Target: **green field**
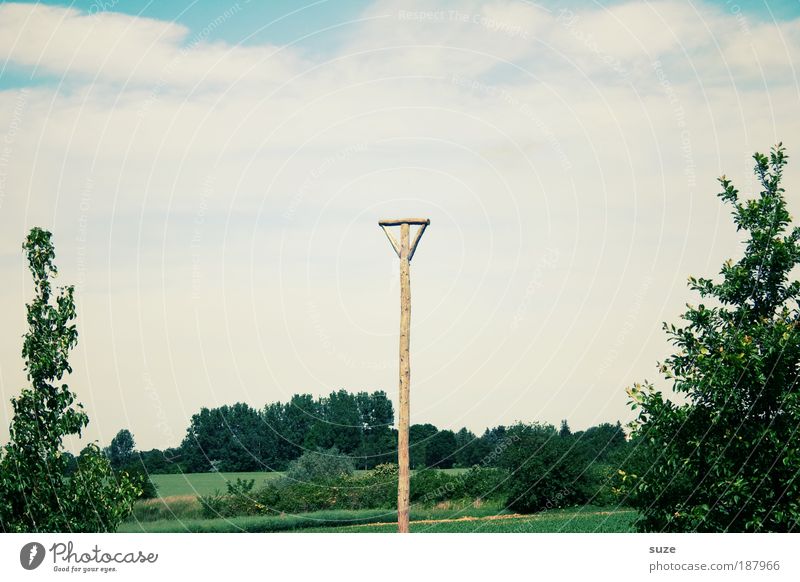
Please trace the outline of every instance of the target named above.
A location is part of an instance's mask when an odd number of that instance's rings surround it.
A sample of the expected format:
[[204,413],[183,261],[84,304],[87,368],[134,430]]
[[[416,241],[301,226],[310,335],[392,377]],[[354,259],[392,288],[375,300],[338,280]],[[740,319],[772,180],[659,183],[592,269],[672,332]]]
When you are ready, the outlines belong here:
[[[266,481],[280,477],[284,474],[280,472],[220,472],[216,473],[159,474],[150,475],[150,479],[156,486],[158,495],[163,498],[178,496],[196,495],[210,495],[216,491],[225,492],[227,481],[234,481],[238,478],[247,479],[254,479],[256,488],[261,487]],[[466,469],[445,469],[444,472],[456,474],[466,471]]]
[[220,473],[156,474],[150,475],[150,479],[156,486],[158,495],[163,498],[177,496],[196,495],[207,495],[212,494],[217,490],[225,493],[227,481],[234,481],[238,478],[247,479],[255,479],[255,487],[257,488],[263,485],[265,481],[280,477],[283,473],[275,472],[234,472]]

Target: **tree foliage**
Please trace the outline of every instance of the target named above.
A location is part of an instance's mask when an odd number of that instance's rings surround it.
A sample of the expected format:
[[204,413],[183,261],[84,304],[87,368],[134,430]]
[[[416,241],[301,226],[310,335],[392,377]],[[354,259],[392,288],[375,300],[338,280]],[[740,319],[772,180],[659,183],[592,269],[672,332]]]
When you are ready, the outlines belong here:
[[78,333],[73,322],[76,316],[73,286],[62,287],[54,295],[50,280],[57,273],[54,248],[49,231],[33,227],[23,245],[35,287],[34,301],[27,305],[28,332],[24,336],[22,352],[30,387],[24,388],[19,397],[12,399],[13,418],[10,427],[10,439],[0,460],[0,529],[10,532],[112,531],[129,512],[133,501],[141,493],[138,485],[125,474],[116,476],[107,460],[95,444],[85,446],[74,466],[63,452],[63,439],[69,435],[80,435],[90,420],[67,384],[60,381],[72,371],[67,357],[77,343]]
[[127,429],[121,429],[115,436],[105,451],[106,455],[114,469],[119,469],[128,465],[134,460],[135,442],[132,433]]
[[797,385],[800,360],[800,334],[798,304],[800,282],[792,279],[792,271],[800,262],[800,228],[792,227],[781,181],[787,157],[780,143],[769,155],[755,154],[755,171],[761,190],[756,196],[745,200],[727,177],[720,178],[722,202],[730,206],[736,228],[747,236],[743,256],[737,262],[725,261],[718,280],[689,277],[689,287],[700,295],[702,303],[696,306],[688,305],[681,325],[664,324],[664,328],[677,352],[658,366],[678,398],[670,400],[648,382],[628,388],[632,406],[640,411],[633,439],[642,450],[638,471],[623,473],[625,489],[642,516],[637,525],[643,531],[782,532],[796,530],[800,516],[800,398]]

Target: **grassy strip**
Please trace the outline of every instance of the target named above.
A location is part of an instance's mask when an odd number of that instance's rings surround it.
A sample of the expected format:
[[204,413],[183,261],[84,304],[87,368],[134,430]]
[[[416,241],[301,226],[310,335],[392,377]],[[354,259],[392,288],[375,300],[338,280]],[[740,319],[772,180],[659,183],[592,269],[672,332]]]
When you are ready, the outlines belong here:
[[170,533],[175,532],[202,533],[277,532],[313,527],[336,526],[383,522],[394,518],[393,512],[386,510],[362,510],[360,511],[324,511],[299,515],[249,516],[236,517],[225,519],[178,519],[143,522],[124,522],[117,530],[122,533]]
[[203,519],[203,510],[198,498],[192,495],[183,495],[145,500],[141,500],[134,503],[132,514],[128,521],[144,522],[166,520]]
[[[171,533],[176,532],[209,533],[260,532],[276,532],[300,530],[306,530],[310,528],[337,528],[374,523],[383,523],[396,521],[396,512],[389,509],[377,509],[373,510],[334,510],[295,515],[285,515],[245,516],[213,519],[177,518],[150,521],[130,520],[121,524],[117,531],[123,533]],[[416,509],[412,511],[412,520],[455,519],[466,516],[477,517],[485,517],[505,513],[499,506],[486,505],[477,507],[469,506],[446,508]]]
[[[454,520],[433,522],[429,521],[421,521],[411,522],[411,533],[626,533],[633,532],[633,522],[636,517],[636,511],[612,509],[605,511],[599,508],[586,507],[577,509],[554,510],[538,514],[521,516],[505,516],[501,519],[486,518]],[[329,528],[327,527],[312,528],[304,531],[311,533],[389,533],[396,531],[396,524],[377,524]]]

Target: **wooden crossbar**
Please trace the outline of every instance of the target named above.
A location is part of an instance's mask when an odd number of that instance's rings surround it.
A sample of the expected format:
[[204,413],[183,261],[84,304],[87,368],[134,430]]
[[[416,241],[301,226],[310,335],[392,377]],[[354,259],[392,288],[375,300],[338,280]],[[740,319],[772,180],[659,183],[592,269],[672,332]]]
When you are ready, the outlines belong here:
[[404,218],[402,219],[387,219],[379,220],[378,224],[381,226],[398,226],[403,224],[416,225],[426,225],[426,226],[430,224],[430,220],[422,218]]

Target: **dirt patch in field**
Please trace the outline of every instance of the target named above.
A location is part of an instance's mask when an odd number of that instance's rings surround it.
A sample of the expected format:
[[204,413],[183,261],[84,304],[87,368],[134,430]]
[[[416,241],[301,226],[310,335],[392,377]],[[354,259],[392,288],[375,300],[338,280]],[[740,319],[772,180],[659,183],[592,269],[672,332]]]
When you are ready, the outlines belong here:
[[[518,519],[543,519],[552,517],[562,519],[565,517],[584,516],[602,516],[616,514],[621,512],[603,511],[597,511],[593,512],[560,513],[552,516],[546,512],[535,514],[503,514],[480,517],[470,516],[465,516],[458,518],[412,520],[410,524],[432,524],[451,523],[481,521],[515,520]],[[357,527],[374,527],[396,525],[396,522],[380,522],[364,524]]]

